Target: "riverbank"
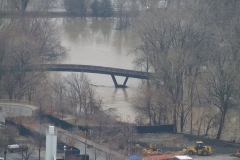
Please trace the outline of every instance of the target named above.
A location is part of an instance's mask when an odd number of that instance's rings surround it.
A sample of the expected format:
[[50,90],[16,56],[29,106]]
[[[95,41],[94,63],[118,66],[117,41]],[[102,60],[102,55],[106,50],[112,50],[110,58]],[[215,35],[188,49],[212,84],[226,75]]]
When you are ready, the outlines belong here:
[[44,17],[55,18],[72,17],[81,17],[81,14],[77,13],[63,12],[26,12],[23,14],[20,12],[0,12],[0,17],[3,18],[22,17],[24,15],[26,17]]
[[[0,12],[0,18],[17,18],[25,16],[24,17],[34,18],[39,17],[56,18],[75,17],[85,18],[88,17],[94,17],[90,14],[92,13],[88,13],[84,16],[81,15],[81,13],[71,12],[62,11],[46,12],[36,12],[26,11],[26,13],[25,11],[23,15],[22,12]],[[116,13],[111,16],[112,17],[116,17],[117,15]],[[102,18],[104,17],[100,17],[98,18]]]

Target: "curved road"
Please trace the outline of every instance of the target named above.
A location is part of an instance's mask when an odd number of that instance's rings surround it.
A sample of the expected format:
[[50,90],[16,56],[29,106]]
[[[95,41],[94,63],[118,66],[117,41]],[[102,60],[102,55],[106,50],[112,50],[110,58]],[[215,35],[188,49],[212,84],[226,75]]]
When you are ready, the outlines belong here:
[[[99,153],[97,160],[106,160],[106,156],[108,156],[111,154],[118,156],[113,159],[125,159],[124,156],[107,148],[88,140],[84,141],[86,140],[83,137],[79,136],[75,136],[75,138],[76,142],[75,147],[79,148],[81,152],[79,153],[84,154],[85,152],[85,145],[95,147],[93,148],[87,148],[85,153],[89,154],[91,160],[95,157],[96,151],[97,148]],[[33,105],[32,105],[17,103],[1,102],[1,99],[0,101],[0,106],[4,109],[0,113],[0,120],[5,119],[6,116],[17,116],[19,115],[30,116],[39,108]],[[68,139],[65,137],[71,137],[71,133],[58,127],[54,127],[56,131],[57,129],[59,138],[64,142]],[[37,131],[45,135],[45,131],[49,129],[47,124],[39,124],[35,131]],[[42,152],[42,157],[45,157],[45,152]]]
[[35,111],[38,110],[38,107],[31,105],[23,104],[19,103],[7,102],[1,102],[1,99],[0,101],[0,105],[2,108],[2,110],[0,110],[0,121],[5,122],[5,117],[9,117],[24,116],[32,116]]

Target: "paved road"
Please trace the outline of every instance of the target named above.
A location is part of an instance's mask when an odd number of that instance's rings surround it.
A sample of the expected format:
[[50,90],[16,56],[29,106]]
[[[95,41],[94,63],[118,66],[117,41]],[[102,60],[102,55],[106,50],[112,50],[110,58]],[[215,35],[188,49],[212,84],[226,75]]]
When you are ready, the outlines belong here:
[[1,108],[2,106],[2,111],[0,113],[0,121],[5,122],[5,117],[13,117],[21,115],[30,116],[32,115],[32,109],[31,109],[27,107],[22,107],[22,106],[20,107],[13,104],[0,104]]
[[[117,156],[112,159],[117,160],[124,160],[126,159],[124,156],[105,147],[88,140],[85,140],[85,138],[78,136],[75,135],[74,137],[76,142],[74,146],[79,149],[80,149],[80,154],[85,154],[85,143],[87,144],[86,146],[86,154],[88,154],[91,160],[93,160],[96,154],[97,156],[97,160],[104,160],[109,159],[105,157],[107,156],[109,157],[113,157],[112,155]],[[58,136],[61,140],[62,141],[66,143],[67,142],[67,138],[71,137],[71,133],[70,133],[67,131],[55,126],[54,128],[57,132],[59,134],[57,134]],[[48,124],[40,124],[36,130],[42,133],[48,130]],[[45,157],[44,152],[42,152],[42,156]],[[56,156],[59,157],[57,156],[63,157],[62,153],[61,155]],[[87,146],[91,146],[90,148],[88,147]]]
[[[104,160],[108,159],[105,157],[110,155],[109,154],[105,152],[98,150],[97,149],[89,148],[86,145],[86,154],[88,154],[91,160],[94,160],[95,155],[97,156],[97,160]],[[80,154],[85,154],[85,144],[79,141],[77,141],[74,146],[79,149],[80,149]],[[64,143],[66,140],[66,136],[64,135],[63,134],[61,139]]]

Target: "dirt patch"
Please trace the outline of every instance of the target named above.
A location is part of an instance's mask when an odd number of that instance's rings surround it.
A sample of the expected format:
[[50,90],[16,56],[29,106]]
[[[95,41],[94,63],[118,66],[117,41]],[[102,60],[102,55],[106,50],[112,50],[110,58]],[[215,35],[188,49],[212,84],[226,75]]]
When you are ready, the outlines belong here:
[[148,147],[146,146],[151,143],[156,143],[158,148],[162,149],[164,153],[165,152],[181,152],[183,148],[187,147],[188,146],[195,146],[195,142],[199,140],[203,141],[205,145],[211,146],[212,148],[213,154],[211,155],[228,154],[230,155],[236,153],[237,150],[240,150],[240,144],[227,142],[225,141],[221,141],[213,139],[206,138],[199,136],[192,135],[186,134],[169,134],[165,133],[163,134],[142,134],[135,137],[135,143],[138,143],[144,147]]

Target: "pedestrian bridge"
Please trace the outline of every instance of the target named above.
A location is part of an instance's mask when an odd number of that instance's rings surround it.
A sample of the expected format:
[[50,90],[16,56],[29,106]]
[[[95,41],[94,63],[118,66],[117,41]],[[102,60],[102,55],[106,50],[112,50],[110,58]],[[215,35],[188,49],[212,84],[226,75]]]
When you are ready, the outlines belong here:
[[[42,64],[38,65],[35,65],[28,68],[27,71],[51,71],[70,72],[82,72],[93,73],[102,74],[111,75],[113,81],[116,88],[125,88],[128,80],[128,78],[148,79],[153,75],[153,73],[138,71],[123,69],[107,67],[100,66],[86,65],[66,64]],[[122,85],[117,83],[115,76],[120,76],[125,77],[125,80],[123,84]]]

